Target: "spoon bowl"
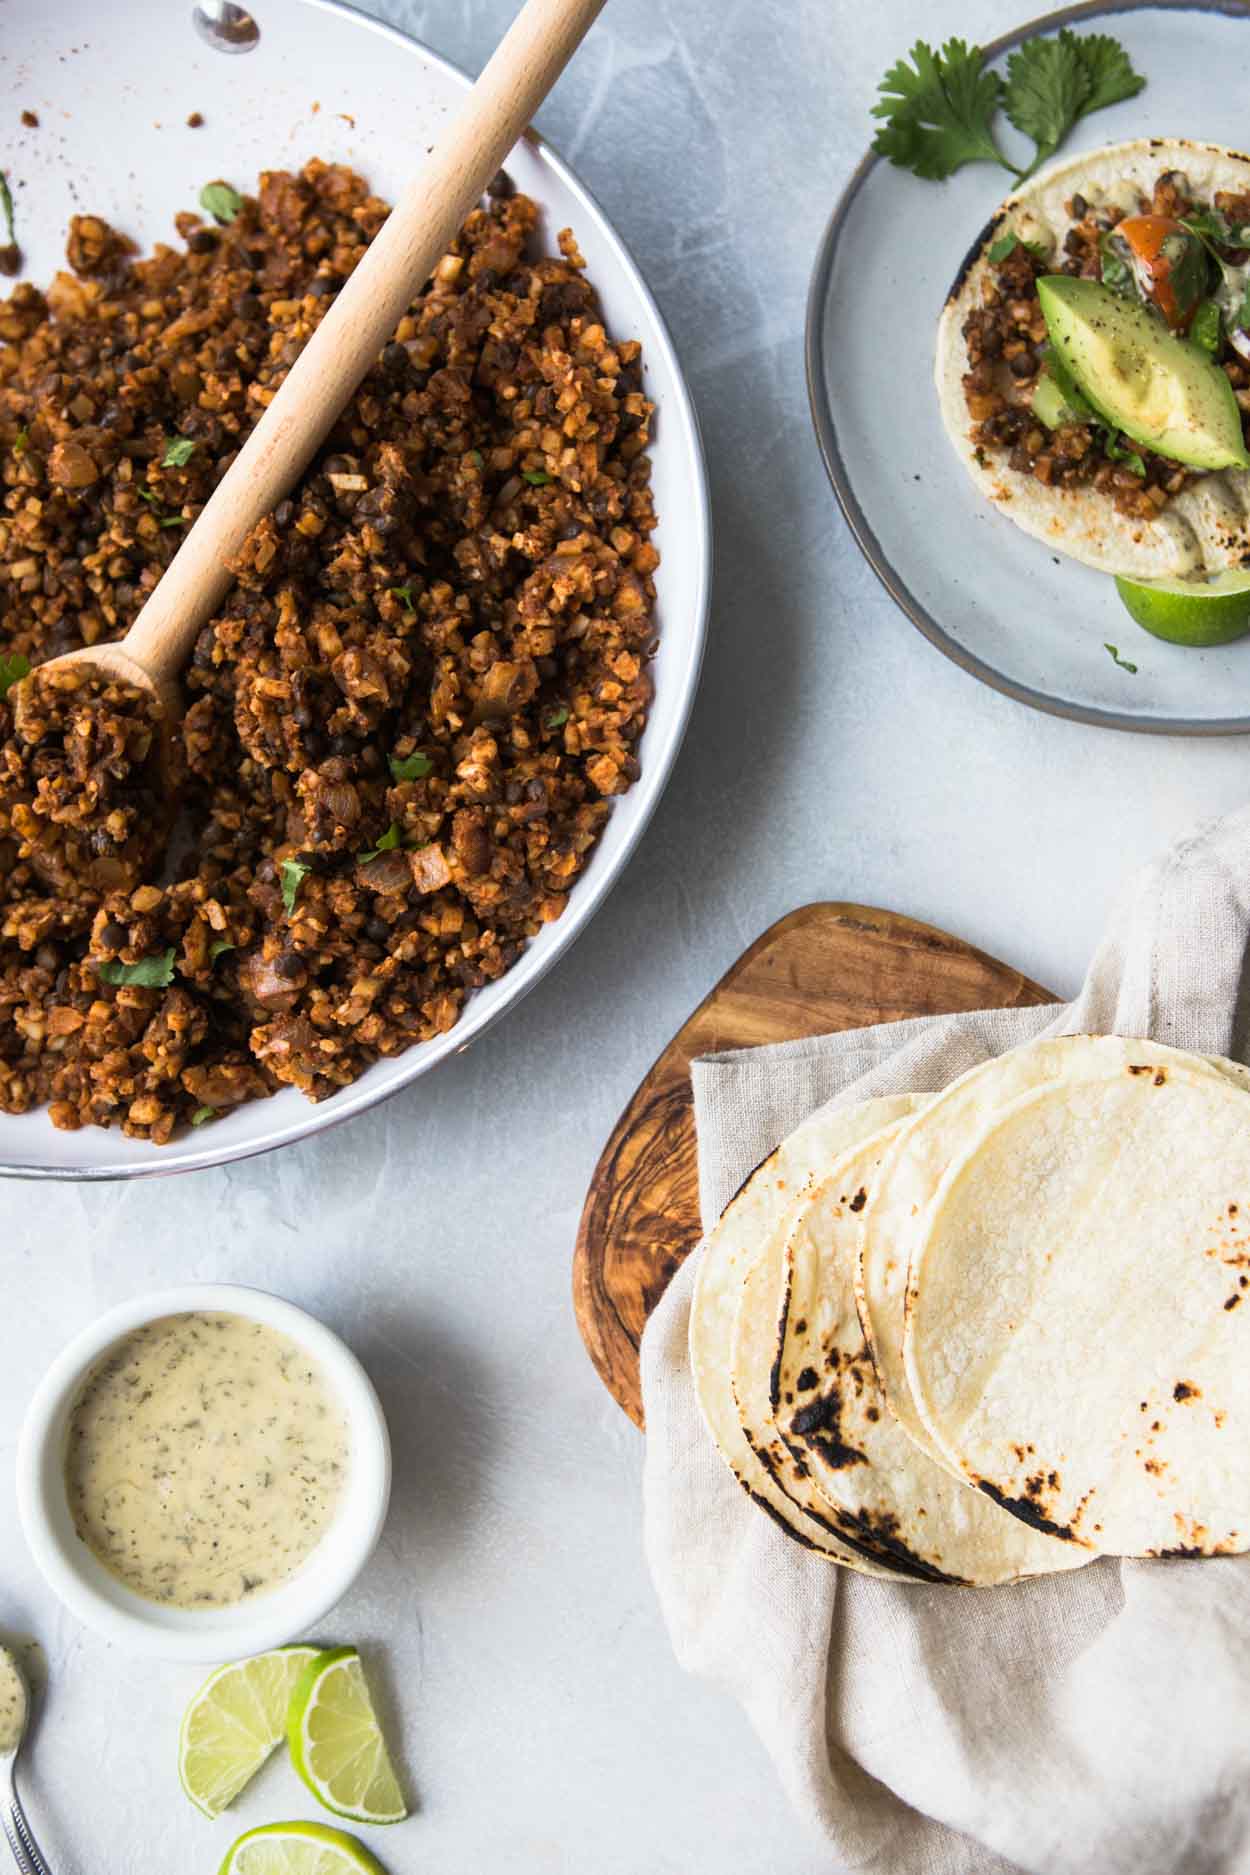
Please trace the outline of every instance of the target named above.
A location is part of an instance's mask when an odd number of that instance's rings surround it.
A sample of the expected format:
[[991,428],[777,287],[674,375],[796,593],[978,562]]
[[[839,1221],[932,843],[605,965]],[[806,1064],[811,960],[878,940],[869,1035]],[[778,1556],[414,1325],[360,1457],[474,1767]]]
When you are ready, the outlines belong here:
[[22,1664],[10,1649],[0,1646],[0,1825],[21,1875],[51,1875],[28,1821],[16,1790],[15,1767],[28,1731],[32,1704],[30,1687]]

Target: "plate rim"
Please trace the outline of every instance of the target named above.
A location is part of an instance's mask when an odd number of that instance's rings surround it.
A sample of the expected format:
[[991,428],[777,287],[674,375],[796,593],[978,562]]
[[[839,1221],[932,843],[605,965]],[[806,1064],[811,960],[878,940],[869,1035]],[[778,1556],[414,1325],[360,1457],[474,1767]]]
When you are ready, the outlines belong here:
[[[152,1160],[81,1166],[60,1166],[16,1161],[0,1162],[0,1180],[94,1184],[172,1177],[247,1160],[301,1142],[342,1125],[389,1100],[473,1044],[515,1008],[578,941],[626,871],[664,795],[683,746],[699,688],[709,633],[714,550],[711,499],[705,447],[698,412],[668,321],[630,247],[598,199],[546,137],[531,125],[521,135],[594,221],[623,264],[650,315],[675,383],[675,398],[688,439],[693,480],[691,508],[682,523],[694,537],[697,568],[685,665],[672,681],[682,692],[664,747],[654,757],[660,776],[648,798],[644,797],[607,874],[597,881],[587,877],[584,904],[565,913],[570,922],[538,961],[529,949],[518,962],[515,992],[474,1022],[470,1005],[461,1021],[429,1044],[433,1052],[387,1086],[365,1090],[357,1083],[325,1104],[310,1103],[294,1122],[275,1127],[270,1134],[220,1147],[181,1151],[155,1147]],[[437,66],[467,92],[475,81],[466,70],[418,38],[344,0],[297,0],[300,5],[345,18]]]
[[[900,610],[929,642],[961,669],[994,690],[1043,713],[1070,721],[1137,734],[1207,738],[1250,734],[1250,715],[1206,719],[1150,717],[1070,702],[1017,681],[959,643],[912,592],[887,555],[855,493],[840,446],[820,340],[820,329],[837,247],[850,212],[870,175],[885,160],[869,147],[844,186],[823,229],[807,293],[804,339],[805,374],[810,415],[825,468],[840,509],[864,558]],[[1250,22],[1250,9],[1245,0],[1080,0],[1038,17],[983,45],[985,59],[994,59],[1040,33],[1098,19],[1142,11],[1203,12]]]

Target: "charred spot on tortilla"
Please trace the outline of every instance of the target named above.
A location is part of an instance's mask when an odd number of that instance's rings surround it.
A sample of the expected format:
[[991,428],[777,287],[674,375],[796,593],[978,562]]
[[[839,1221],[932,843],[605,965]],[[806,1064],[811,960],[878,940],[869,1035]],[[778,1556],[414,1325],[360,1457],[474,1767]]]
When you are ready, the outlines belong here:
[[1180,1402],[1201,1397],[1201,1390],[1195,1385],[1189,1381],[1181,1380],[1175,1384],[1173,1391],[1173,1400]]
[[1057,1523],[1046,1515],[1031,1498],[1024,1496],[1012,1496],[1002,1491],[989,1480],[977,1479],[975,1483],[977,1488],[1003,1509],[1043,1533],[1068,1542],[1090,1548],[1071,1526]]
[[794,1413],[789,1430],[817,1450],[828,1465],[835,1471],[869,1463],[866,1455],[843,1438],[841,1433],[842,1401],[840,1390],[834,1386],[824,1397]]
[[860,1187],[849,1203],[849,1208],[852,1213],[858,1213],[862,1211],[867,1201],[868,1194],[865,1187]]
[[[798,1392],[809,1392],[816,1388],[819,1383],[819,1376],[814,1368],[807,1366],[800,1373],[797,1379],[796,1388]],[[800,1323],[798,1332],[802,1332],[802,1327]],[[788,1401],[791,1396],[787,1396]]]
[[1233,1310],[1239,1306],[1242,1300],[1242,1296],[1240,1292],[1235,1292],[1223,1304],[1224,1311],[1228,1312]]
[[988,221],[964,257],[946,297],[947,305],[957,298],[973,268],[991,243],[996,233],[1007,217],[1009,204],[1003,204]]
[[775,1412],[780,1406],[780,1378],[786,1339],[791,1296],[792,1276],[787,1272],[780,1316],[776,1333],[776,1344],[775,1353],[769,1376],[769,1401]]
[[959,1586],[968,1586],[967,1579],[943,1570],[918,1556],[900,1534],[901,1528],[898,1518],[891,1512],[874,1512],[865,1508],[855,1513],[845,1513],[854,1527],[885,1552],[891,1561],[900,1564],[924,1580]]

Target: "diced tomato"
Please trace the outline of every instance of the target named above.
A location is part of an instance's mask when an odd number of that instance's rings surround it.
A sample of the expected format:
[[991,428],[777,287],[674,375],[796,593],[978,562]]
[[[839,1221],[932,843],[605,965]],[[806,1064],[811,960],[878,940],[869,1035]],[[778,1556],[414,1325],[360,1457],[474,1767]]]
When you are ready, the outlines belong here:
[[1202,245],[1178,220],[1166,215],[1147,214],[1128,217],[1117,224],[1115,235],[1127,248],[1142,293],[1153,301],[1171,329],[1186,330],[1203,295],[1204,263]]

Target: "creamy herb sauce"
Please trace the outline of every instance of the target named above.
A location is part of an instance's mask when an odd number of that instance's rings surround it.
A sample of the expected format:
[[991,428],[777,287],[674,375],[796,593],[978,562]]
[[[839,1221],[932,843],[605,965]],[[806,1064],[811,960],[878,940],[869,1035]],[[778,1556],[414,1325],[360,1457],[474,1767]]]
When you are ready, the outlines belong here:
[[21,1741],[25,1728],[27,1712],[27,1697],[24,1682],[12,1657],[4,1648],[0,1647],[0,1757],[16,1750]]
[[133,1592],[178,1607],[227,1606],[276,1587],[304,1563],[331,1523],[346,1475],[350,1439],[343,1415],[312,1360],[285,1335],[239,1315],[192,1313],[163,1318],[130,1333],[90,1374],[71,1414],[65,1472],[69,1504],[78,1534],[105,1567]]

